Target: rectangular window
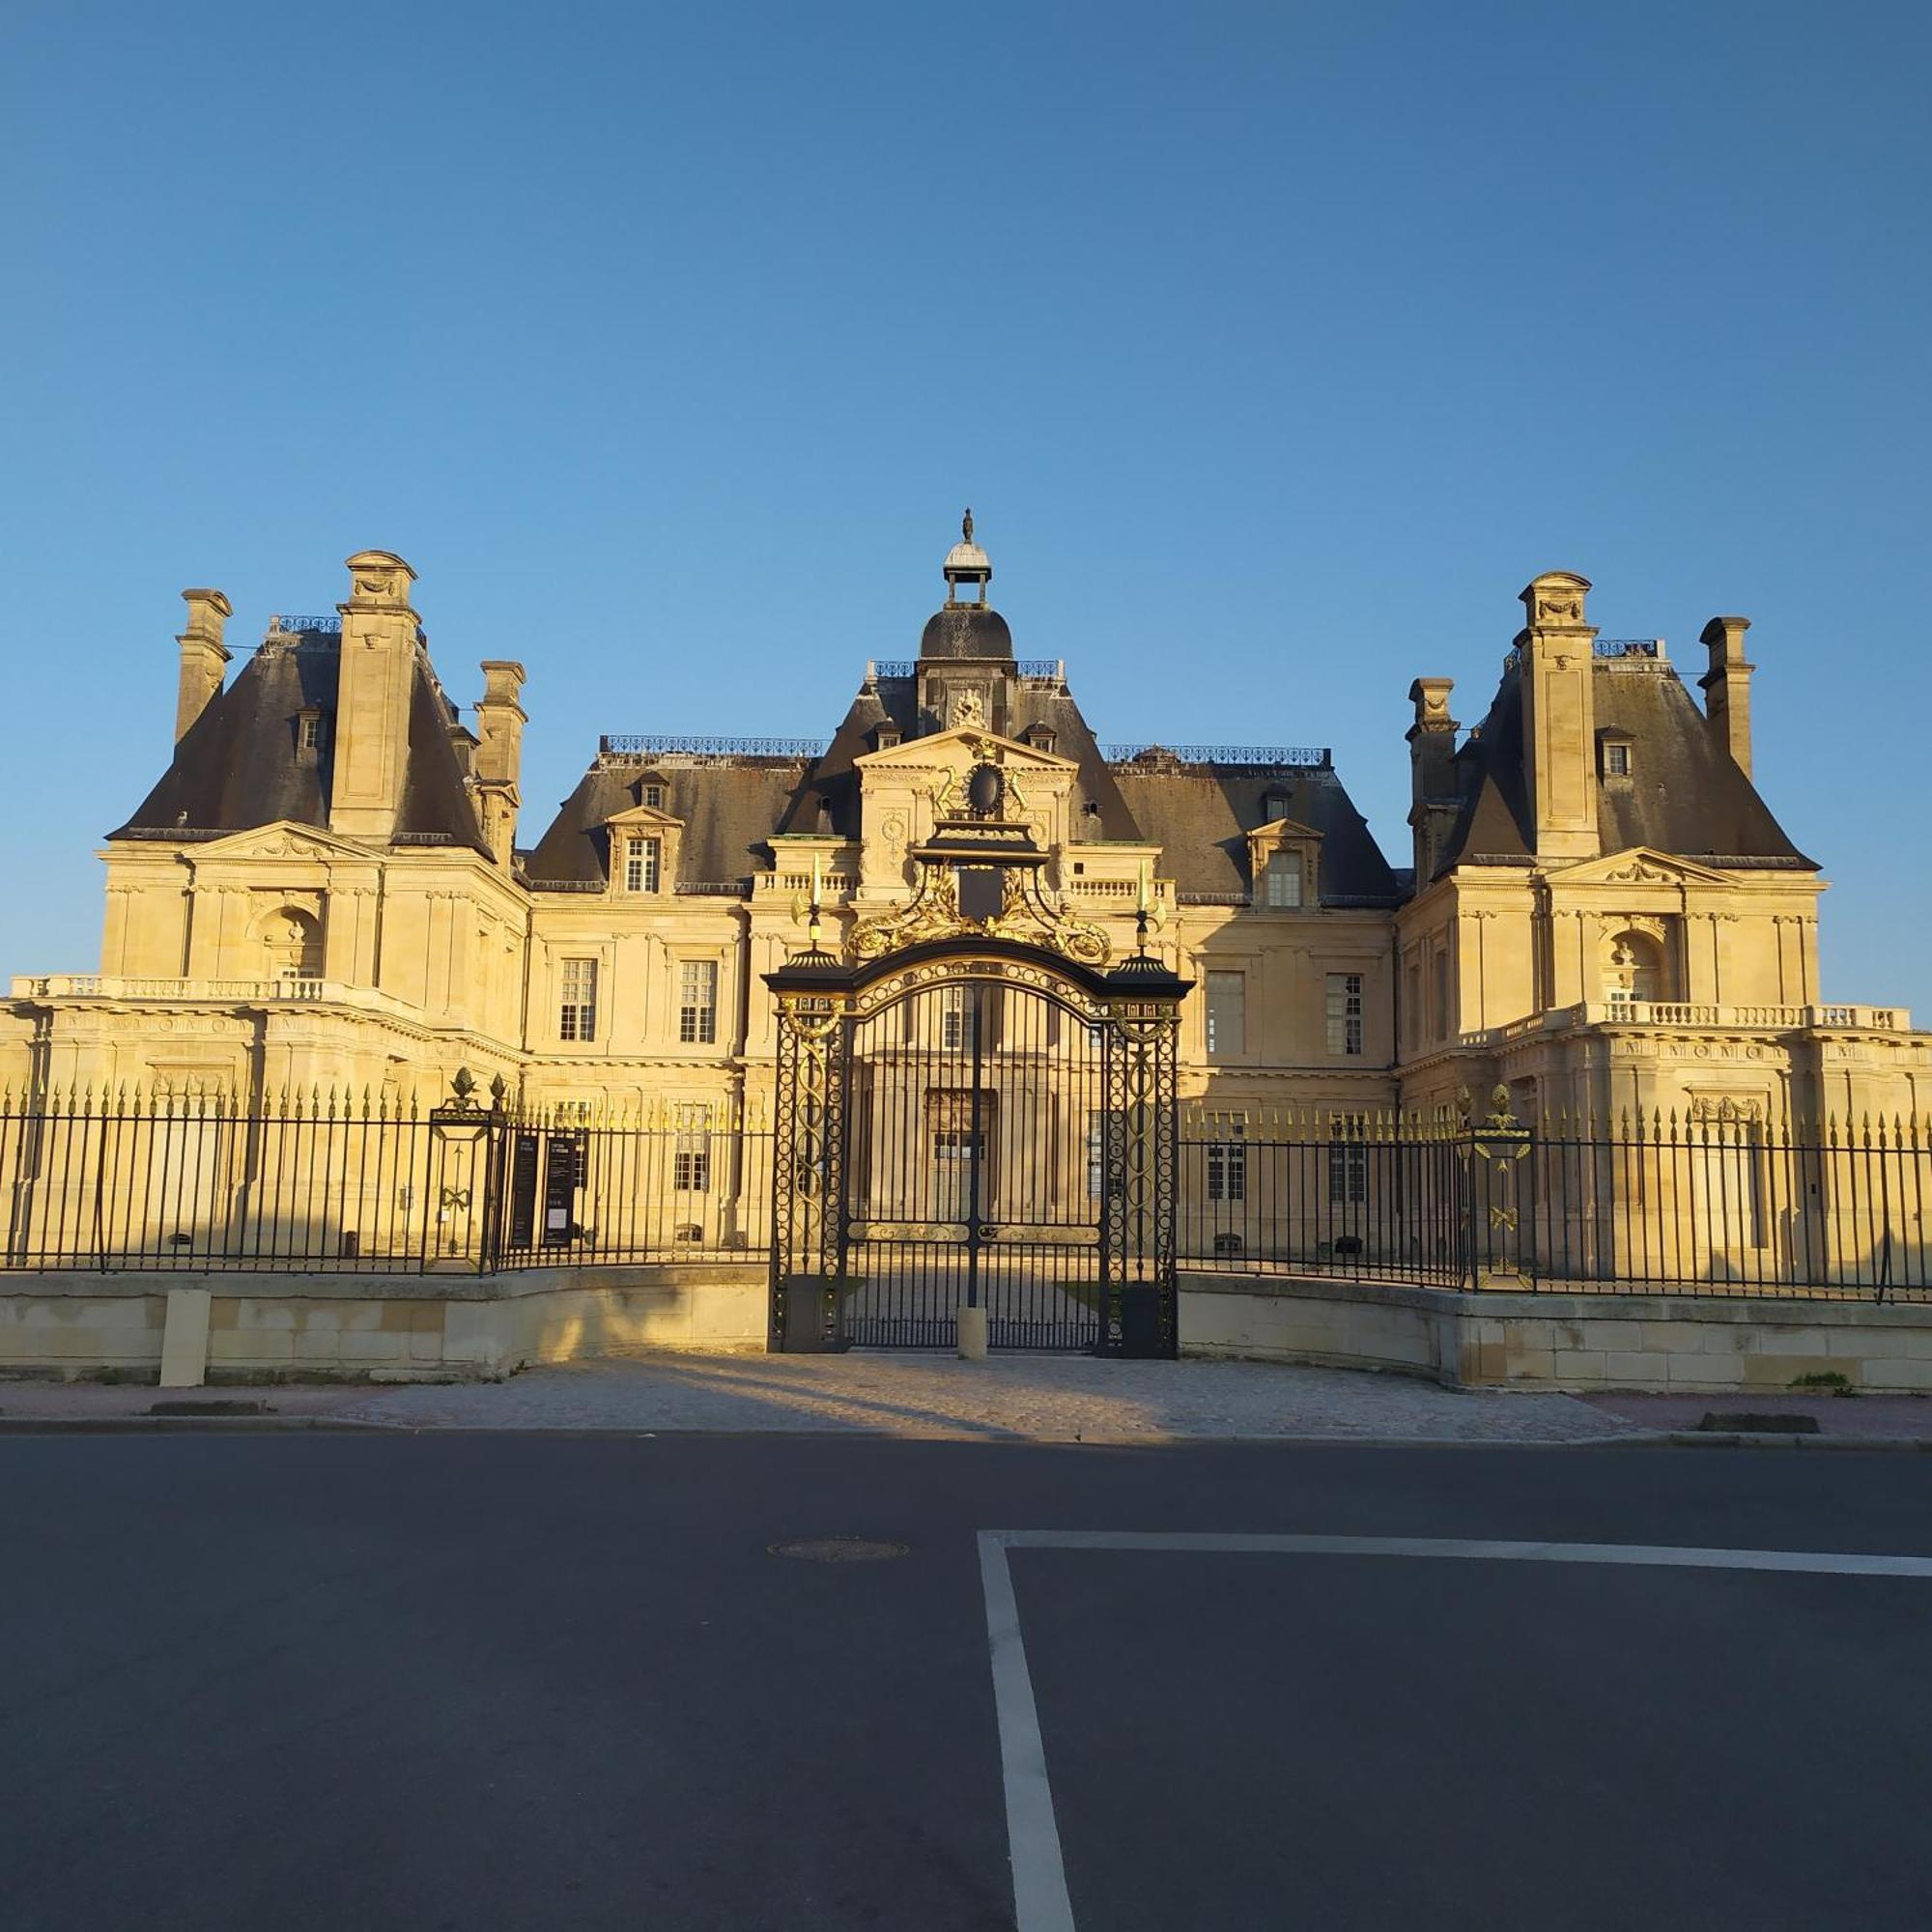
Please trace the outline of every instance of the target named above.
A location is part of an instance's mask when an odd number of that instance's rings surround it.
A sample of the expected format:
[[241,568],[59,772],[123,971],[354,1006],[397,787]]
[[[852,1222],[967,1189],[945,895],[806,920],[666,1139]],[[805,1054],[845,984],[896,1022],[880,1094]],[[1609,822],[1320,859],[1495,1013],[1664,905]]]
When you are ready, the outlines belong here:
[[628,893],[656,894],[660,888],[662,842],[657,838],[632,837],[626,840],[624,874],[624,890]]
[[941,1012],[941,1044],[943,1049],[971,1051],[977,1042],[979,1023],[976,987],[951,986],[943,989]]
[[1437,1038],[1446,1037],[1451,1030],[1449,1004],[1448,957],[1446,951],[1438,951],[1432,955],[1432,997],[1434,1009],[1434,1034]]
[[1605,769],[1608,776],[1629,776],[1631,769],[1631,749],[1627,744],[1611,743],[1605,746]]
[[1325,1003],[1327,1048],[1330,1055],[1359,1057],[1364,1051],[1363,1012],[1363,976],[1359,974],[1328,974],[1326,978]]
[[1302,903],[1303,875],[1300,855],[1295,852],[1277,852],[1270,855],[1266,863],[1264,886],[1264,904],[1270,908],[1299,908]]
[[1328,1198],[1331,1206],[1360,1205],[1367,1200],[1368,1148],[1361,1140],[1350,1137],[1356,1130],[1345,1122],[1336,1122],[1331,1130],[1332,1137],[1328,1150]]
[[310,713],[302,717],[301,742],[302,748],[308,750],[320,750],[323,742],[323,720],[320,714]]
[[664,810],[666,802],[666,788],[662,782],[651,781],[644,784],[641,791],[641,802],[646,808],[654,810]]
[[714,1043],[717,1037],[717,1009],[718,965],[714,960],[684,960],[680,967],[679,1039],[681,1043]]
[[679,1192],[708,1192],[711,1184],[710,1107],[701,1103],[689,1103],[677,1107],[677,1133],[673,1151],[673,1189]]
[[594,958],[565,958],[560,963],[559,1038],[566,1041],[593,1039],[595,1036],[597,962]]
[[1419,963],[1411,961],[1406,971],[1406,995],[1404,1021],[1404,1031],[1406,1042],[1412,1049],[1419,1041],[1422,1035],[1422,982]]
[[1206,1006],[1207,1052],[1210,1057],[1221,1058],[1239,1055],[1244,1051],[1245,1014],[1245,980],[1242,973],[1210,971],[1206,974]]
[[1232,1122],[1220,1128],[1224,1137],[1208,1142],[1206,1147],[1207,1199],[1214,1203],[1244,1203],[1246,1196],[1246,1147],[1241,1135],[1246,1131],[1240,1122]]

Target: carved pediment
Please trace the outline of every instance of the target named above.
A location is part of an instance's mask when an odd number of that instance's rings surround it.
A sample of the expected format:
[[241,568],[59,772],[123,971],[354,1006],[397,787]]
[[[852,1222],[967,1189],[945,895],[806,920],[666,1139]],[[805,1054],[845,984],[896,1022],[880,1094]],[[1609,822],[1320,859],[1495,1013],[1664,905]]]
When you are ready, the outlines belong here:
[[1075,761],[984,729],[959,728],[933,733],[863,754],[853,760],[856,768],[870,771],[951,769],[965,763],[983,761],[1010,767],[1042,771],[1078,771]]
[[685,822],[661,809],[639,805],[611,814],[604,822],[611,829],[648,832],[657,829],[680,829]]
[[197,862],[237,859],[244,860],[367,861],[373,856],[369,848],[321,829],[289,821],[279,821],[198,845],[195,854]]
[[1730,883],[1721,873],[1689,860],[1644,847],[1634,847],[1548,872],[1549,883],[1567,886],[1601,884],[1650,886],[1724,885]]
[[1324,836],[1321,832],[1287,817],[1281,817],[1263,824],[1248,835],[1252,839],[1272,843],[1279,842],[1321,841]]

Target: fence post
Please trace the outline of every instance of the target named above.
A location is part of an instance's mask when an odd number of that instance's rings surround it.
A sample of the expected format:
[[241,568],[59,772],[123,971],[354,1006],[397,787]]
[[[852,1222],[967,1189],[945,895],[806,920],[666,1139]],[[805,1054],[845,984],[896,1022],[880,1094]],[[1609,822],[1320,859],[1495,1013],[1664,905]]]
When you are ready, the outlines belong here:
[[1472,1290],[1523,1286],[1525,1276],[1520,1177],[1531,1147],[1529,1130],[1515,1117],[1506,1085],[1492,1089],[1491,1114],[1478,1120],[1475,1104],[1465,1091],[1461,1096],[1466,1123],[1459,1141],[1463,1229],[1466,1254],[1465,1282]]

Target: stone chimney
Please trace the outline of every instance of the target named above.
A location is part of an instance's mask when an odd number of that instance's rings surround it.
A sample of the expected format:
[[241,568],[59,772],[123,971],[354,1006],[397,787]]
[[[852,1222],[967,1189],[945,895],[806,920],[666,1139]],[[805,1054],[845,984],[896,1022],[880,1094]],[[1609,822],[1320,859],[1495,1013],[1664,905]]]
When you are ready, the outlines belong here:
[[1431,881],[1460,803],[1454,767],[1458,724],[1447,709],[1454,680],[1438,677],[1414,679],[1407,694],[1414,707],[1414,721],[1406,736],[1410,747],[1412,802],[1408,821],[1412,831],[1417,891]]
[[498,865],[508,869],[512,863],[520,802],[521,737],[526,717],[519,699],[526,673],[523,664],[512,661],[485,661],[480,666],[485,681],[484,696],[477,707],[479,741],[475,754],[476,793],[483,831]]
[[1516,639],[1522,688],[1523,751],[1536,857],[1562,863],[1593,858],[1599,854],[1593,647],[1597,632],[1585,619],[1585,601],[1591,583],[1575,573],[1553,572],[1537,577],[1520,594],[1529,620]]
[[185,630],[178,638],[180,656],[175,741],[178,745],[222,687],[225,668],[232,656],[222,642],[224,622],[233,613],[229,599],[217,589],[190,588],[181,593],[189,610]]
[[1745,660],[1743,639],[1750,621],[1742,615],[1714,616],[1700,635],[1709,651],[1709,669],[1698,681],[1706,696],[1706,724],[1714,742],[1726,752],[1747,779],[1752,771],[1749,697],[1749,682],[1755,667]]
[[398,555],[371,551],[347,559],[352,581],[350,599],[337,607],[342,616],[339,683],[333,747],[333,779],[329,825],[336,833],[384,843],[393,837],[407,772],[410,710],[418,646],[419,619],[408,601],[414,573]]

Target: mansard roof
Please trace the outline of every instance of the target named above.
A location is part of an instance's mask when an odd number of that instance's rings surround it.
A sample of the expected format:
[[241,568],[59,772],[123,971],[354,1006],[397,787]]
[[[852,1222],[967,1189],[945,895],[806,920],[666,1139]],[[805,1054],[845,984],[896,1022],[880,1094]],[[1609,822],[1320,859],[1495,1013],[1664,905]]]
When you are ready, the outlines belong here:
[[533,886],[602,886],[611,875],[608,820],[640,803],[646,781],[664,783],[665,812],[682,823],[675,886],[732,885],[770,866],[767,841],[787,820],[812,764],[809,757],[721,754],[694,761],[684,757],[652,758],[606,753],[587,771],[535,848],[524,856],[524,872]]
[[1174,880],[1177,894],[1213,898],[1246,896],[1253,891],[1249,834],[1283,816],[1321,836],[1318,895],[1324,905],[1394,905],[1402,895],[1401,886],[1333,768],[1188,760],[1155,750],[1111,769],[1143,838],[1161,846],[1160,872]]
[[[213,697],[181,740],[165,774],[112,838],[233,833],[284,820],[325,828],[329,820],[340,658],[340,637],[321,632],[271,634],[230,686]],[[405,781],[395,833],[397,842],[452,842],[489,853],[449,735],[458,719],[422,652],[417,652],[411,690]],[[327,722],[321,753],[305,760],[298,745],[298,721],[303,712],[320,712]]]
[[[1632,775],[1612,781],[1596,774],[1598,834],[1605,853],[1642,846],[1723,867],[1735,861],[1769,868],[1817,869],[1791,841],[1749,780],[1719,745],[1674,667],[1660,659],[1607,660],[1595,667],[1594,704],[1598,738],[1625,741],[1632,747]],[[1436,877],[1460,864],[1522,863],[1534,855],[1534,826],[1527,782],[1520,673],[1507,670],[1486,719],[1456,754],[1463,802],[1436,868]]]

